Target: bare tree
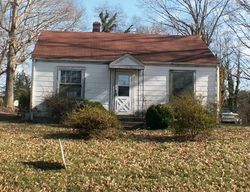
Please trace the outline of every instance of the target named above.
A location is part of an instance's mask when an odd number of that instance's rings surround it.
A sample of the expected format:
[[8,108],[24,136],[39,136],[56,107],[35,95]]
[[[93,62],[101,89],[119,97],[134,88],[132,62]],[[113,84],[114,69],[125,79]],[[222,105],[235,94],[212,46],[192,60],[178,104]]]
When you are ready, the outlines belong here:
[[[6,70],[1,67],[6,63],[6,58],[7,50],[8,40],[6,35],[6,31],[0,27],[0,53],[1,51],[0,58],[0,75],[2,75],[5,71]],[[1,0],[0,5],[1,8],[0,13],[0,22],[1,24],[4,20],[4,14],[6,10],[6,7],[3,7],[3,3]]]
[[6,65],[4,65],[6,62],[7,49],[8,41],[5,36],[3,32],[1,30],[0,34],[1,38],[0,39],[0,54],[1,52],[0,57],[0,76],[6,72]]
[[7,61],[6,76],[5,106],[12,109],[14,108],[13,101],[13,86],[17,64],[22,64],[30,55],[31,51],[31,47],[37,38],[41,30],[47,29],[72,30],[77,24],[82,14],[82,10],[75,7],[70,1],[64,0],[42,0],[44,1],[36,0],[3,0],[0,5],[1,18],[0,22],[1,42],[1,53],[0,64],[3,64],[5,60]]
[[[250,42],[250,36],[249,32],[250,28],[250,2],[246,0],[236,0],[241,9],[238,10],[241,10],[237,12],[235,17],[232,17],[232,20],[236,27],[235,29],[232,25],[230,26],[236,34],[238,38],[246,48],[250,49],[249,40]],[[239,94],[239,102],[238,111],[240,115],[243,120],[243,123],[249,123],[250,121],[250,92],[244,91],[240,91]],[[245,56],[249,58],[243,61],[243,65],[242,75],[244,79],[249,80],[250,80],[250,72],[249,57],[249,53]]]
[[248,124],[249,126],[250,122],[250,92],[248,91],[240,91],[239,94],[239,104],[238,109],[237,111],[242,119],[242,120],[244,124]]
[[[106,10],[104,11],[102,11],[99,15],[99,16],[101,23],[101,27],[102,27],[101,31],[104,32],[111,32],[115,31],[115,30],[118,25],[117,17],[118,13],[114,13],[113,15],[109,15],[111,14]],[[134,26],[132,25],[131,25],[122,32],[127,33],[129,33],[131,29]]]
[[[238,98],[239,90],[241,75],[241,54],[240,50],[237,50],[233,52],[230,54],[234,54],[235,58],[231,57],[231,61],[230,62],[230,58],[228,58],[226,63],[225,64],[226,74],[226,78],[228,85],[227,84],[228,95],[227,104],[229,108],[233,111],[235,111],[237,110],[238,102]],[[234,65],[231,64],[234,63]],[[229,57],[229,55],[227,56]]]
[[236,0],[236,2],[248,12],[250,13],[250,2],[247,0]]
[[246,80],[250,80],[250,67],[249,63],[250,57],[249,53],[250,49],[250,32],[249,34],[250,28],[250,2],[246,0],[236,0],[234,11],[229,15],[229,21],[231,22],[227,22],[227,23],[230,28],[234,33],[242,44],[244,45],[246,49],[245,54],[245,60],[243,61],[242,72],[243,73],[242,77]]
[[238,38],[242,43],[244,45],[248,48],[250,48],[249,39],[250,41],[250,36],[249,32],[250,28],[250,2],[249,2],[245,0],[236,0],[236,2],[233,6],[237,8],[231,8],[235,10],[229,15],[230,19],[230,22],[227,23],[229,27],[233,30]]
[[133,28],[131,32],[133,33],[142,34],[171,34],[169,33],[168,33],[168,29],[166,29],[166,27],[160,23],[145,23],[143,20],[143,18],[137,16],[133,16],[135,17],[132,17]]
[[221,36],[217,35],[214,43],[213,44],[213,48],[220,62],[220,89],[221,96],[220,100],[221,102],[221,106],[225,106],[230,108],[233,112],[237,110],[238,102],[238,97],[240,89],[240,85],[242,81],[244,56],[242,50],[243,50],[241,45],[239,41],[238,42],[236,37],[235,39],[232,32],[225,32],[220,35]]
[[103,10],[99,15],[99,16],[101,22],[102,32],[110,32],[114,31],[114,30],[117,26],[116,21],[117,23],[116,19],[117,17],[117,13],[114,13],[111,17],[108,11],[106,9],[105,13]]
[[225,15],[228,4],[230,0],[141,0],[141,3],[147,12],[150,21],[159,22],[174,30],[177,33],[183,35],[201,35],[205,43],[208,45],[212,42],[212,38],[216,29],[221,23],[221,18]]
[[113,5],[112,6],[106,3],[105,4],[97,5],[99,6],[95,7],[95,12],[98,17],[98,20],[100,20],[102,29],[101,28],[102,32],[110,32],[127,33],[131,32],[133,26],[134,25],[129,22],[127,22],[127,17],[123,10],[122,11],[121,7]]

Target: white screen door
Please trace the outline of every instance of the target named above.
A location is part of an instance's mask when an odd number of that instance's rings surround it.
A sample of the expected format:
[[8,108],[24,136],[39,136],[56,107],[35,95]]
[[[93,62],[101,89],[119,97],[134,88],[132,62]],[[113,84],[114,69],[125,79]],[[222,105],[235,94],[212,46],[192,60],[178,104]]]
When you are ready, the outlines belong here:
[[131,94],[131,74],[123,72],[120,72],[116,74],[116,78],[115,95],[115,110],[116,114],[121,115],[128,115],[132,113],[132,109]]

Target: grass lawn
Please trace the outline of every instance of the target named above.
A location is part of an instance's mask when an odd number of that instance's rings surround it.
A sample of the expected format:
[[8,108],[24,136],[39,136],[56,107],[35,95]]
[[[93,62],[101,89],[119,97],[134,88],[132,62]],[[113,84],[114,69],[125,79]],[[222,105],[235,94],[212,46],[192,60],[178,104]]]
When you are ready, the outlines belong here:
[[[250,128],[228,127],[215,130],[212,138],[206,141],[194,142],[179,142],[171,140],[171,134],[161,131],[149,132],[151,131],[129,131],[125,133],[126,137],[114,141],[106,140],[96,140],[94,139],[86,141],[71,137],[67,129],[37,124],[14,123],[6,122],[0,122],[0,191],[200,191],[250,191]],[[61,163],[60,149],[58,138],[62,139],[65,151],[68,168],[65,170],[51,163]]]

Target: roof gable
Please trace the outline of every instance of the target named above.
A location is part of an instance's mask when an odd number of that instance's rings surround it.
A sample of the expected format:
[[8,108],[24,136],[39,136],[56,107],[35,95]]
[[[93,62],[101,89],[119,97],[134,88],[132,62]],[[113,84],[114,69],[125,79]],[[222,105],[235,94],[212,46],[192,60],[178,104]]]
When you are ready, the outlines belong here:
[[117,59],[109,64],[109,68],[116,69],[144,69],[144,65],[139,61],[129,54],[126,54],[121,57]]

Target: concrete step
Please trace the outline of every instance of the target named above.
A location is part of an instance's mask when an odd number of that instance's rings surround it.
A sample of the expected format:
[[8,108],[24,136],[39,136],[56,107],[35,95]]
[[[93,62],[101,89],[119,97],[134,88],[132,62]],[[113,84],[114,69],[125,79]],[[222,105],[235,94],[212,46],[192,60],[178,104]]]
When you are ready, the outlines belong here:
[[129,121],[127,122],[144,122],[144,118],[142,117],[134,116],[130,115],[128,116],[124,115],[120,115],[119,114],[118,119],[123,122]]
[[118,118],[121,122],[124,128],[129,130],[131,129],[135,129],[144,128],[145,124],[145,121],[143,117],[133,116],[118,116]]
[[122,122],[122,124],[124,128],[129,130],[136,129],[143,129],[145,127],[145,123],[143,122]]

